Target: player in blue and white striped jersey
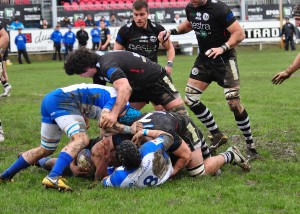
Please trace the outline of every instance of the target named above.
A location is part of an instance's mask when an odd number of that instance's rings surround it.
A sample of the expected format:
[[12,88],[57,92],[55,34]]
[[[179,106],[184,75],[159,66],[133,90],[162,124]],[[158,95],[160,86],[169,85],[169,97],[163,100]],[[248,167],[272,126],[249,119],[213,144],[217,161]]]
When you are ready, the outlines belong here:
[[[88,145],[89,141],[87,134],[87,126],[85,121],[85,117],[95,119],[97,119],[107,112],[112,112],[115,104],[117,93],[115,89],[111,87],[92,84],[77,84],[55,90],[46,95],[42,101],[41,110],[42,121],[41,128],[41,146],[24,152],[13,165],[0,175],[0,181],[11,180],[14,175],[23,169],[28,167],[35,162],[43,157],[49,156],[55,151],[64,131],[70,139],[69,144],[62,149],[54,166],[48,176],[43,179],[42,183],[45,187],[54,188],[61,190],[72,191],[72,188],[66,185],[61,177],[63,171],[73,160],[82,149]],[[127,102],[122,112],[117,113],[120,115],[119,120],[122,121],[129,119],[128,115],[140,114],[140,112],[130,107]]]
[[[107,177],[103,179],[104,186],[123,187],[148,187],[155,186],[159,185],[163,183],[172,175],[173,169],[171,161],[169,157],[166,152],[173,143],[174,139],[171,135],[165,132],[158,130],[141,130],[134,136],[141,135],[146,135],[156,139],[148,141],[144,144],[138,149],[136,145],[132,141],[126,140],[121,142],[121,144],[116,147],[116,155],[117,159],[121,164],[123,166],[118,167],[112,174]],[[134,141],[138,138],[134,137],[133,140]]]

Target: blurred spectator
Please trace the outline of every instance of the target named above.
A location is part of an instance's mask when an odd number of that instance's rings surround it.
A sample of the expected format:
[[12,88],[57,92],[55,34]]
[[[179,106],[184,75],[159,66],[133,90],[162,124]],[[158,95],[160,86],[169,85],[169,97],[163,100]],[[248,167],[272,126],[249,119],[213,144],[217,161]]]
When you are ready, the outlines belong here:
[[127,23],[131,23],[133,20],[133,16],[130,16],[127,22]]
[[110,18],[110,22],[109,20],[110,24],[110,26],[114,26],[113,27],[117,26],[121,26],[122,24],[120,20],[116,18],[116,17],[113,13]]
[[181,20],[180,19],[180,15],[179,14],[175,14],[175,16],[172,22],[172,23],[176,23],[179,24],[183,21]]
[[87,19],[85,21],[86,26],[94,26],[95,22],[92,16],[89,14],[88,16],[87,14]]
[[110,31],[106,26],[105,22],[102,20],[100,20],[101,39],[100,47],[99,50],[104,51],[108,51],[108,49],[110,46],[111,36]]
[[291,47],[292,52],[293,51],[296,49],[295,46],[294,42],[294,38],[293,38],[296,33],[295,28],[293,24],[289,22],[289,18],[288,17],[284,18],[286,19],[286,23],[283,25],[282,30],[282,35],[286,36],[285,37],[285,51],[288,51],[289,49],[289,43]]
[[47,20],[42,18],[40,21],[40,28],[43,29],[47,29],[48,28],[48,24]]
[[74,27],[86,26],[86,25],[84,21],[81,17],[78,17],[76,21],[74,23]]
[[64,58],[65,60],[69,52],[73,50],[73,47],[76,40],[76,36],[75,35],[72,31],[72,26],[70,25],[68,26],[69,30],[69,31],[64,34],[63,38],[65,49]]
[[27,42],[26,38],[24,34],[22,34],[22,29],[20,26],[18,29],[18,33],[19,33],[15,38],[15,43],[17,47],[18,51],[18,60],[19,64],[23,64],[21,56],[23,54],[24,57],[27,63],[29,64],[31,63],[26,49],[26,42]]
[[78,41],[79,45],[80,46],[84,46],[84,48],[87,44],[87,40],[88,42],[89,37],[88,33],[84,30],[85,26],[83,25],[80,26],[81,29],[78,32],[77,30],[76,37]]
[[99,21],[97,21],[97,25],[100,26],[100,22],[103,21],[104,22],[106,27],[110,26],[110,25],[109,21],[104,18],[104,17],[103,15]]
[[101,37],[100,39],[101,32],[97,25],[95,23],[93,27],[93,28],[90,33],[92,37],[92,42],[93,44],[92,49],[93,51],[98,50],[100,50],[100,45]]
[[61,27],[69,27],[67,26],[71,25],[70,19],[66,16],[64,18],[60,23]]
[[14,18],[16,19],[11,23],[10,28],[12,30],[16,30],[20,28],[22,29],[26,28],[24,26],[21,22],[19,22],[18,18]]
[[54,51],[52,59],[54,61],[56,61],[56,56],[58,52],[58,56],[60,61],[62,60],[61,51],[61,47],[62,33],[60,31],[60,25],[56,25],[54,32],[51,34],[50,39],[51,40],[54,42]]

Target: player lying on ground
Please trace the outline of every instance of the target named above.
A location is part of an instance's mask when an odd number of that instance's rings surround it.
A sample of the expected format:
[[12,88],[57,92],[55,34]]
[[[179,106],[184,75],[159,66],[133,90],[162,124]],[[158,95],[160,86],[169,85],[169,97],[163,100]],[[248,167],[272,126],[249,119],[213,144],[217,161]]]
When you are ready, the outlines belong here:
[[[56,149],[60,141],[63,132],[65,132],[70,139],[69,144],[64,147],[60,153],[58,159],[50,173],[43,179],[42,184],[47,187],[61,190],[72,191],[72,188],[65,184],[61,176],[63,171],[73,160],[79,152],[88,145],[89,141],[87,133],[87,129],[84,117],[95,119],[101,118],[102,112],[111,112],[115,104],[117,92],[114,88],[110,87],[91,84],[78,84],[55,90],[46,95],[42,101],[41,110],[42,121],[41,128],[41,146],[28,150],[21,155],[18,160],[0,175],[0,182],[5,181],[9,181],[20,171],[28,167],[43,157],[51,155]],[[128,119],[127,116],[140,112],[130,107],[128,102],[122,110],[119,120]]]

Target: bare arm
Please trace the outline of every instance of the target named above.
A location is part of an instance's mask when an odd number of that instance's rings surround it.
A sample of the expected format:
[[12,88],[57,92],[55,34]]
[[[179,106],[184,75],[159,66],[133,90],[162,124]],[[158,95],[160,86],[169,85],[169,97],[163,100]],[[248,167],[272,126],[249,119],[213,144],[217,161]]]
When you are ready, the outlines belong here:
[[177,172],[183,168],[190,162],[192,157],[192,153],[190,149],[184,141],[183,141],[180,147],[175,151],[173,153],[178,159],[174,166],[173,167],[173,171],[172,176],[174,176]]
[[300,68],[300,54],[298,54],[292,64],[284,71],[277,73],[272,79],[272,83],[275,84],[280,84],[287,79],[295,72]]
[[205,54],[209,57],[211,57],[215,58],[228,50],[237,46],[240,42],[244,40],[245,36],[243,29],[238,22],[239,21],[236,21],[226,29],[231,33],[230,37],[227,42],[226,42],[220,47],[210,48],[212,49],[207,50]]
[[104,50],[110,43],[111,39],[111,35],[109,34],[107,35],[107,39],[105,43],[106,44],[101,45],[104,46]]
[[0,49],[1,49],[5,50],[3,52],[3,54],[6,49],[9,43],[9,38],[8,34],[3,27],[0,31]]
[[113,85],[114,87],[117,91],[117,96],[115,104],[111,112],[104,112],[101,114],[100,127],[103,128],[112,127],[117,121],[118,115],[121,113],[129,99],[130,96],[132,92],[132,88],[131,88],[127,79],[128,78],[122,78],[113,82]]
[[166,67],[165,68],[167,72],[167,73],[171,75],[172,73],[173,63],[175,56],[175,50],[172,42],[170,38],[167,41],[162,43],[163,47],[166,49],[167,55],[167,62],[168,62]]
[[125,47],[121,45],[115,41],[114,44],[114,50],[125,50]]

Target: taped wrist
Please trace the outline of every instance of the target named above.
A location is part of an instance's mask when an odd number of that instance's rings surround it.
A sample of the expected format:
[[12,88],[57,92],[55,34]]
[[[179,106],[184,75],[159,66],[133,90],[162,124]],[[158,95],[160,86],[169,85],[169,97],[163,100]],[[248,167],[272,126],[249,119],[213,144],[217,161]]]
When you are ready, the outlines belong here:
[[170,29],[169,31],[171,35],[175,35],[179,33],[178,30],[177,26],[176,28]]
[[167,67],[171,67],[172,69],[173,65],[173,62],[172,61],[168,61],[167,63]]
[[229,51],[229,47],[230,48],[228,44],[224,43],[221,47],[225,53],[228,49]]

